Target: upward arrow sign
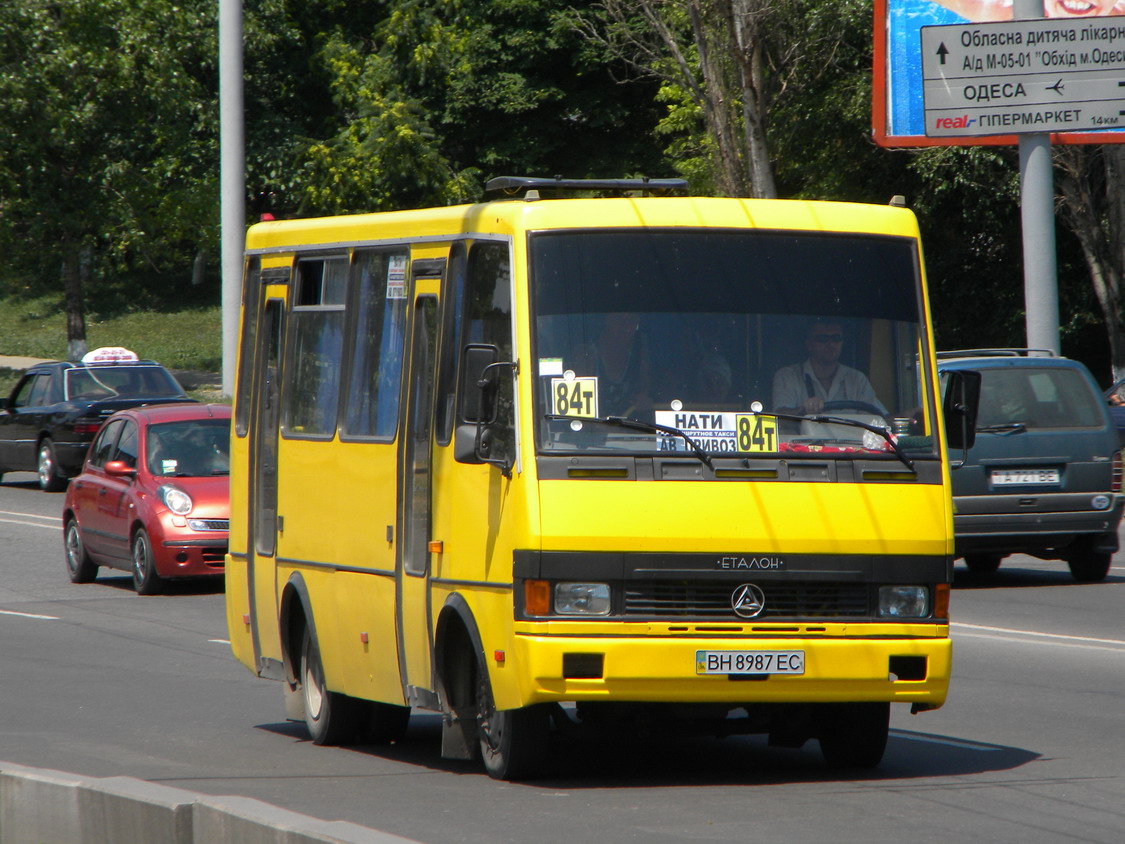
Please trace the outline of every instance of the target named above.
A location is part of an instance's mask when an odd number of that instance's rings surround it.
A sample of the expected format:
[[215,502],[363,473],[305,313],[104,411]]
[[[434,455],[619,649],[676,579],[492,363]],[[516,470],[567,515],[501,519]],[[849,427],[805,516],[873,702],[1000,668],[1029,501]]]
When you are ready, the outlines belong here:
[[940,59],[940,64],[944,65],[946,62],[946,57],[949,52],[943,41],[939,46],[936,52]]

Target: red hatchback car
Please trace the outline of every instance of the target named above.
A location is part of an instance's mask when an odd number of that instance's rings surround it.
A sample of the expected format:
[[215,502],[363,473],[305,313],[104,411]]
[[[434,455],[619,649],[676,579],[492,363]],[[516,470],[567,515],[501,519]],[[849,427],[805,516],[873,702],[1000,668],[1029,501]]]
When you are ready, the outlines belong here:
[[229,531],[229,443],[231,407],[212,404],[182,404],[139,407],[117,412],[108,418],[91,445],[81,472],[68,486],[63,512],[64,540],[70,581],[81,584],[93,581],[100,565],[132,572],[136,593],[143,595],[159,594],[166,579],[222,575]]

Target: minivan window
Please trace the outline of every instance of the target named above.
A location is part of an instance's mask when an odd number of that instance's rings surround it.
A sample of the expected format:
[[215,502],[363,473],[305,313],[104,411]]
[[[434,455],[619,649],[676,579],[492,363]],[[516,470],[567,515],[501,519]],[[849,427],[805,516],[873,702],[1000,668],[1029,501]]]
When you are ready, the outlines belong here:
[[1095,428],[1104,425],[1099,398],[1079,370],[1068,368],[1023,368],[983,368],[978,423],[978,429],[1019,423],[1028,429],[1045,428]]

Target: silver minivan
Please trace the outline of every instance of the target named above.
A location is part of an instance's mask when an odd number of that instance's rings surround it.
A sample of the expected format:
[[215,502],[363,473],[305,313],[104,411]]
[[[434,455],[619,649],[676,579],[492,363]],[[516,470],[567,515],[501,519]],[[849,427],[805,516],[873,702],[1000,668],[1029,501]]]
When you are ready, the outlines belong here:
[[1065,560],[1076,580],[1088,582],[1105,579],[1118,544],[1117,530],[1123,511],[1121,445],[1100,390],[1084,364],[1040,350],[999,349],[938,352],[938,368],[944,382],[951,371],[976,372],[980,374],[980,393],[975,433],[971,446],[963,450],[951,449],[956,555],[963,558],[971,572],[983,574],[996,571],[1004,557],[1017,552],[1049,560]]

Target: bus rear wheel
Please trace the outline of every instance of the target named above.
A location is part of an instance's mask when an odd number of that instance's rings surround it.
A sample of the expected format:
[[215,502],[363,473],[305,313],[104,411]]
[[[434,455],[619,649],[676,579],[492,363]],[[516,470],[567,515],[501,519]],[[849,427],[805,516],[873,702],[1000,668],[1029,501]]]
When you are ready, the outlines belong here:
[[833,704],[822,725],[819,737],[822,753],[829,766],[838,769],[872,768],[879,764],[884,754],[889,732],[889,703],[885,702]]
[[546,704],[507,710],[496,710],[486,670],[482,671],[478,683],[477,702],[481,753],[486,771],[491,778],[503,780],[518,780],[534,778],[546,767],[550,724],[550,711]]
[[304,707],[306,725],[314,743],[318,745],[339,745],[349,743],[355,739],[362,724],[363,709],[362,702],[343,694],[330,691],[326,688],[323,667],[318,646],[307,626],[302,635],[299,679]]

